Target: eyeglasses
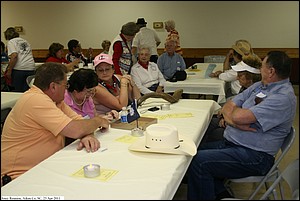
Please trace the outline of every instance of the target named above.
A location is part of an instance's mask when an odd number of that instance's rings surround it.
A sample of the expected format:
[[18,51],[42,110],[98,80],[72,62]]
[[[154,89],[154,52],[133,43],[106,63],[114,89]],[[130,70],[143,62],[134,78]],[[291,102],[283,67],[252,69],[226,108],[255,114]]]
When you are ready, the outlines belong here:
[[64,83],[54,82],[65,87],[65,89],[68,89],[70,85],[68,84],[70,83]]
[[90,88],[88,89],[83,89],[85,90],[81,91],[85,93],[85,98],[90,97],[92,97],[93,98],[96,92],[96,88]]
[[111,68],[106,68],[104,69],[96,68],[96,72],[98,72],[102,74],[106,72],[109,72],[113,69]]
[[96,88],[91,88],[86,90],[86,94],[88,94],[92,95],[96,93]]

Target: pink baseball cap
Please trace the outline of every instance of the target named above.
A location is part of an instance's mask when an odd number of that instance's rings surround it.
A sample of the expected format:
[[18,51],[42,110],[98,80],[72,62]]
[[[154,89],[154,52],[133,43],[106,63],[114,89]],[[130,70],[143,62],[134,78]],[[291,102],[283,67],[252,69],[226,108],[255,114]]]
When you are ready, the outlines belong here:
[[107,54],[102,53],[98,55],[94,58],[94,67],[96,67],[98,65],[103,62],[108,63],[108,64],[113,65],[112,57],[111,56]]

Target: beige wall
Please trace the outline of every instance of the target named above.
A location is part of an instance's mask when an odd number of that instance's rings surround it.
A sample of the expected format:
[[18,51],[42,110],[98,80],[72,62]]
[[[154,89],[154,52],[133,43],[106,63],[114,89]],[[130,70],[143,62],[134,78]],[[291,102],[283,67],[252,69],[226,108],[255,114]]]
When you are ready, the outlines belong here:
[[[223,2],[213,1],[134,1],[86,1],[82,2],[76,1],[42,1],[38,2],[28,1],[1,1],[1,40],[6,43],[3,34],[7,27],[12,26],[23,26],[24,32],[21,36],[29,41],[33,49],[47,49],[52,42],[58,42],[63,44],[67,49],[67,43],[70,39],[75,38],[81,42],[83,48],[100,48],[102,40],[107,39],[112,40],[119,33],[121,26],[129,21],[135,21],[139,17],[144,17],[148,23],[147,26],[152,28],[152,23],[158,21],[165,21],[169,19],[174,19],[176,23],[176,29],[180,32],[182,47],[187,48],[225,48],[229,47],[238,39],[246,39],[250,41],[253,47],[260,48],[299,48],[299,1],[240,1],[236,2],[232,1]],[[163,42],[167,32],[164,29],[156,31]]]

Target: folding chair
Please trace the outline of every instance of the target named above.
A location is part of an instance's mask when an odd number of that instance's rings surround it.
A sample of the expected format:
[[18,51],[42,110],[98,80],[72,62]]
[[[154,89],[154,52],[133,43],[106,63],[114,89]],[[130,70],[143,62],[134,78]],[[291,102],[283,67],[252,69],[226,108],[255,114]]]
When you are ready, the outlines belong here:
[[[279,186],[282,181],[285,181],[288,185],[291,191],[292,199],[293,200],[299,200],[299,159],[296,159],[288,165],[275,181],[273,183],[263,195],[260,199],[260,200],[264,200],[268,198],[269,196],[274,190],[278,186]],[[285,201],[284,192],[281,192],[281,199]]]
[[1,109],[1,134],[2,136],[2,131],[4,124],[4,123],[6,119],[6,118],[12,109],[13,108],[3,108],[5,109]]
[[32,86],[34,81],[35,75],[31,75],[27,77],[26,80],[27,85],[30,87]]
[[[287,183],[291,193],[291,199],[294,200],[299,200],[299,159],[295,159],[297,160],[292,161],[283,171],[267,190],[259,199],[260,200],[265,200],[269,197],[271,193],[273,193],[275,189],[279,186],[280,189],[282,189],[280,185],[284,181]],[[281,195],[281,200],[285,200],[284,193],[282,190]],[[233,198],[225,198],[221,200],[230,200]],[[240,199],[236,199],[234,200],[238,200]]]
[[[234,182],[237,183],[259,183],[254,192],[250,195],[249,200],[253,200],[255,195],[257,194],[263,185],[265,185],[267,190],[268,189],[267,182],[273,182],[279,177],[280,173],[279,169],[279,165],[283,158],[289,150],[294,141],[295,137],[295,130],[292,126],[290,131],[291,132],[287,135],[278,153],[276,154],[277,156],[273,166],[271,168],[265,176],[251,176],[243,178],[235,179],[227,179],[225,182],[225,186],[228,191],[233,195],[233,193],[231,189],[230,188],[230,183]],[[274,199],[277,199],[277,194],[275,189],[271,192],[273,192]],[[280,185],[281,192],[279,193],[282,193],[282,189]]]

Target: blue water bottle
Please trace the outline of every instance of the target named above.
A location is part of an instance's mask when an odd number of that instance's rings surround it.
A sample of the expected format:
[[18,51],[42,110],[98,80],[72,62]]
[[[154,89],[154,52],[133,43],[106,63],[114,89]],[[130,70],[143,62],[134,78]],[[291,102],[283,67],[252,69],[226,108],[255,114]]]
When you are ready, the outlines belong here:
[[127,117],[128,113],[127,108],[126,107],[122,107],[121,115],[121,119],[120,117],[122,123],[128,123]]

